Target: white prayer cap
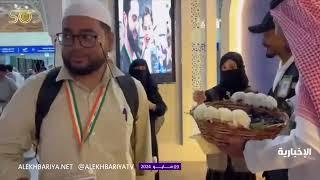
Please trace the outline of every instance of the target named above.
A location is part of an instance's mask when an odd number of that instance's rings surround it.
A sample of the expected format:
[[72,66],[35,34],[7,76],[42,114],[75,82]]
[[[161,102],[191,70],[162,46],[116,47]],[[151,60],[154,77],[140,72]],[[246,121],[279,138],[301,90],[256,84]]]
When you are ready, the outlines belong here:
[[112,28],[112,21],[110,13],[107,7],[106,8],[106,4],[104,4],[98,0],[77,0],[72,3],[65,9],[63,18],[65,18],[71,16],[86,16],[95,19],[108,25]]

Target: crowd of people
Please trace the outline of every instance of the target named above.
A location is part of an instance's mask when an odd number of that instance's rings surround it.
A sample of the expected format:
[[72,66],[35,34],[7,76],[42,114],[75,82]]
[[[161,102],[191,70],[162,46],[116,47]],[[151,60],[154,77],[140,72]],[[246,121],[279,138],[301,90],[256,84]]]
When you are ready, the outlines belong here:
[[[23,78],[12,66],[0,64],[0,104],[2,113],[0,117],[0,179],[10,179],[27,180],[29,176],[27,171],[17,167],[24,162],[22,154],[35,147],[37,160],[43,164],[88,164],[93,163],[134,164],[134,169],[106,171],[81,171],[75,168],[70,171],[52,170],[42,170],[39,175],[40,179],[94,179],[135,180],[137,176],[152,174],[152,179],[160,180],[159,173],[139,169],[139,163],[161,162],[158,151],[157,133],[168,107],[160,95],[157,85],[151,77],[150,62],[142,57],[152,57],[152,52],[145,51],[150,40],[147,31],[152,30],[153,17],[150,9],[145,9],[142,24],[145,34],[142,56],[137,56],[134,45],[128,49],[127,45],[131,45],[133,40],[138,37],[133,26],[139,15],[139,1],[133,0],[124,3],[124,16],[128,39],[123,45],[123,52],[128,60],[128,76],[117,68],[108,56],[114,44],[114,35],[112,31],[112,17],[104,4],[96,0],[90,1],[81,0],[70,4],[63,13],[62,32],[57,34],[57,41],[61,46],[64,66],[37,74],[24,85]],[[216,136],[220,154],[207,154],[207,180],[256,180],[255,173],[264,171],[263,176],[268,180],[318,180],[317,170],[320,165],[319,153],[320,149],[320,101],[319,97],[320,85],[319,81],[320,67],[320,41],[318,33],[320,28],[320,5],[317,1],[301,0],[272,0],[270,10],[260,24],[248,28],[250,32],[263,34],[263,44],[266,49],[266,58],[279,57],[279,67],[273,84],[268,94],[278,101],[278,107],[288,114],[290,121],[285,129],[275,139],[257,140],[246,140],[232,136]],[[228,99],[235,93],[240,91],[258,93],[250,84],[249,79],[246,74],[244,61],[242,55],[236,52],[227,52],[220,60],[220,80],[218,85],[207,90],[194,92],[193,99],[199,105],[204,103]],[[308,158],[285,159],[276,155],[279,148],[312,148],[312,157]]]
[[22,75],[17,72],[13,71],[13,67],[10,65],[8,65],[0,64],[0,116],[2,111],[8,103],[18,88],[19,87],[21,87],[24,82],[24,79]]
[[[257,140],[248,140],[235,136],[220,136],[216,134],[216,144],[222,152],[219,154],[211,154],[207,155],[208,170],[206,180],[247,180],[256,179],[255,173],[262,172],[266,180],[299,180],[303,179],[314,180],[319,179],[316,170],[319,166],[320,161],[319,156],[319,113],[319,82],[318,84],[320,46],[318,33],[320,26],[320,4],[314,1],[300,0],[272,0],[270,6],[270,10],[264,18],[261,24],[249,27],[250,32],[263,34],[263,46],[267,49],[266,58],[272,58],[277,56],[280,61],[276,76],[273,85],[268,94],[274,97],[278,102],[278,107],[288,114],[290,120],[286,127],[275,139]],[[222,57],[220,63],[220,83],[215,87],[206,91],[196,91],[193,96],[194,100],[198,104],[208,101],[212,102],[224,99],[229,99],[236,92],[242,91],[247,92],[253,90],[248,85],[248,79],[245,72],[242,58],[240,54],[233,52],[229,52]],[[312,157],[306,158],[286,158],[277,156],[278,148],[289,149],[312,149]]]
[[20,73],[18,72],[16,68],[9,64],[0,64],[0,93],[0,114],[6,105],[10,100],[14,94],[16,90],[24,85],[26,79],[39,73],[46,70],[46,69],[40,67],[35,69],[36,70],[30,69],[28,70],[26,75],[24,76]]

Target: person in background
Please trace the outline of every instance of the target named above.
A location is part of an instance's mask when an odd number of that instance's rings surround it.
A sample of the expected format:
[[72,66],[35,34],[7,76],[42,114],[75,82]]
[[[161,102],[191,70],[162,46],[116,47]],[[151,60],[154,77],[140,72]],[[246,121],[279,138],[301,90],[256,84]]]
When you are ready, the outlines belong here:
[[155,50],[156,51],[155,45],[154,33],[153,18],[151,9],[148,7],[146,7],[144,13],[142,17],[142,27],[143,37],[144,37],[142,41],[142,55],[141,57],[146,60],[147,63],[150,70],[150,73],[154,73],[155,64],[157,60],[156,54]]
[[27,79],[37,74],[36,73],[33,69],[28,69],[27,71],[27,75],[26,79]]
[[[270,90],[268,94],[274,97],[278,102],[280,108],[281,108],[291,116],[294,106],[295,98],[295,88],[297,83],[299,79],[299,73],[296,66],[294,62],[294,57],[286,39],[284,36],[280,36],[275,33],[275,26],[272,15],[268,12],[264,18],[261,24],[249,27],[249,31],[253,33],[263,33],[263,46],[267,48],[266,57],[271,58],[278,57],[280,61],[276,76],[274,80],[273,86]],[[266,180],[288,180],[288,172],[287,168],[282,170],[265,171],[262,176],[266,177]],[[290,121],[287,128],[281,133],[285,134],[289,134],[289,132],[294,126],[294,122]],[[291,104],[293,107],[284,107],[286,102],[291,98]]]
[[300,74],[300,79],[296,89],[297,99],[297,104],[295,108],[295,117],[296,127],[290,133],[290,135],[280,135],[273,139],[255,140],[248,140],[237,137],[224,137],[218,140],[223,143],[220,149],[235,158],[244,158],[248,168],[252,172],[268,171],[278,169],[288,169],[288,176],[289,180],[319,180],[320,154],[320,97],[319,93],[320,87],[320,43],[319,39],[320,19],[320,6],[319,1],[301,0],[273,0],[271,3],[271,13],[275,22],[275,31],[278,35],[286,38],[291,49],[295,57],[295,62]]
[[9,78],[7,75],[7,69],[6,65],[2,64],[0,64],[0,105],[1,113],[6,106],[9,102],[17,89],[17,87],[13,79]]
[[[193,96],[194,100],[198,105],[207,102],[212,102],[230,98],[233,93],[241,91],[246,92],[253,92],[249,86],[249,82],[247,76],[245,72],[245,68],[242,56],[238,53],[234,52],[228,52],[221,58],[220,63],[220,83],[216,86],[204,92],[202,91],[196,91]],[[221,154],[207,155],[208,172],[207,173],[206,180],[255,180],[255,175],[249,172],[246,166],[244,161],[240,159],[232,159],[224,153],[219,153]]]
[[123,3],[123,18],[124,30],[123,45],[121,49],[120,56],[120,69],[126,73],[130,72],[129,71],[129,67],[132,61],[135,59],[139,58],[141,53],[140,51],[139,44],[139,10],[140,6],[139,5],[139,0],[124,0]]
[[36,74],[40,73],[47,70],[47,69],[44,65],[43,61],[40,62],[42,63],[38,62],[36,64],[35,70],[34,70]]
[[276,76],[274,80],[273,85],[268,94],[275,98],[279,101],[288,100],[290,99],[293,105],[295,101],[295,88],[297,83],[299,79],[299,73],[294,61],[294,57],[289,46],[286,38],[278,35],[275,32],[275,25],[273,21],[273,17],[271,15],[269,11],[264,18],[261,24],[256,25],[248,28],[250,32],[255,33],[263,33],[263,46],[267,49],[266,56],[268,58],[272,58],[277,57],[280,61]]
[[[148,100],[143,86],[138,80],[132,79],[137,91],[138,107],[136,115],[134,115],[116,78],[124,75],[112,62],[107,55],[111,52],[114,45],[114,35],[112,31],[113,17],[108,10],[113,6],[109,3],[103,3],[98,0],[78,0],[73,2],[65,9],[62,24],[62,32],[57,34],[58,41],[61,46],[61,53],[64,66],[54,71],[39,73],[29,80],[14,96],[0,117],[0,180],[26,180],[31,178],[25,168],[19,168],[19,164],[23,164],[23,152],[30,150],[32,143],[37,142],[40,164],[73,164],[75,168],[80,164],[113,164],[128,165],[127,167],[109,170],[87,168],[82,170],[77,168],[67,170],[59,169],[41,169],[39,173],[39,179],[44,180],[81,179],[94,180],[135,180],[140,176],[147,176],[153,172],[139,169],[139,163],[152,163],[152,151],[149,114],[148,107]],[[40,89],[44,82],[54,87],[58,82],[62,83],[61,88],[50,107],[48,112],[43,121],[39,135],[40,141],[36,140],[36,126],[35,119],[37,110],[36,106]],[[44,80],[53,72],[57,72],[56,77],[49,81]]]
[[54,67],[53,63],[52,65],[49,65],[48,68],[50,70],[54,68]]
[[24,84],[25,78],[19,73],[15,67],[13,67],[12,73],[15,77],[15,82],[18,88],[19,88]]
[[252,90],[249,86],[249,82],[247,76],[245,72],[245,68],[244,63],[242,57],[239,53],[233,52],[228,52],[221,58],[220,63],[220,83],[216,86],[204,92],[202,91],[195,91],[194,96],[194,100],[199,104],[206,102],[210,102],[217,101],[225,99],[229,99],[232,95],[234,93],[239,91],[243,91],[248,92]]
[[11,65],[6,65],[7,71],[7,72],[6,76],[10,78],[16,83],[16,77],[13,73],[13,66]]
[[[156,121],[159,120],[158,118],[164,115],[167,109],[167,107],[160,94],[157,86],[153,80],[149,71],[149,69],[146,61],[142,59],[138,59],[134,61],[133,61],[129,69],[129,74],[141,82],[147,94],[147,95],[149,102],[149,108],[150,120],[151,128],[152,148],[152,152],[153,156],[158,158],[158,147],[156,135]],[[159,171],[155,176],[155,180],[159,180]]]

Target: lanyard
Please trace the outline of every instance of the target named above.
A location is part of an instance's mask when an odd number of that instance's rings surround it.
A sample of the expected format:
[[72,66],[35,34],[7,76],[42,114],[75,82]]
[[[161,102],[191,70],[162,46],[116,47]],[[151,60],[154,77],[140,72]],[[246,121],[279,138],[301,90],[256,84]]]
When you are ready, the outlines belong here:
[[106,98],[107,86],[102,86],[99,91],[98,95],[93,106],[85,128],[83,132],[82,127],[82,126],[80,118],[78,106],[76,100],[72,82],[70,79],[66,84],[65,89],[67,99],[72,122],[75,135],[78,143],[80,147],[81,148],[83,144],[84,144],[91,134],[93,130],[100,113],[102,107]]

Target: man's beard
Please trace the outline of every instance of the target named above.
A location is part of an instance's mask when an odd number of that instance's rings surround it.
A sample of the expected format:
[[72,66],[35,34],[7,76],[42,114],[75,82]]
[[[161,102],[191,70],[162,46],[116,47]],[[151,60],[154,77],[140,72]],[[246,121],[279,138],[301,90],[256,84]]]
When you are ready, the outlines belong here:
[[266,47],[266,57],[269,58],[274,58],[276,55],[276,53],[271,50],[270,50],[268,46],[264,46]]
[[[140,51],[138,44],[138,36],[137,39],[134,39],[133,34],[134,33],[130,31],[129,26],[127,28],[127,33],[129,44],[131,48],[132,51],[136,53],[139,53],[139,49]],[[136,34],[138,34],[136,30],[134,30]]]
[[103,66],[106,62],[106,60],[102,59],[89,62],[89,64],[84,67],[77,67],[72,65],[71,61],[67,58],[63,56],[63,61],[65,66],[69,71],[71,74],[75,75],[79,75],[81,76],[90,74],[96,71]]
[[277,55],[273,54],[270,54],[266,53],[266,57],[269,58],[273,58]]

